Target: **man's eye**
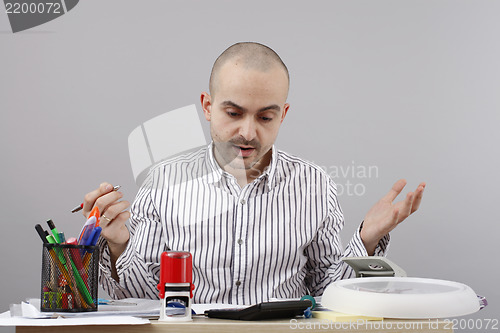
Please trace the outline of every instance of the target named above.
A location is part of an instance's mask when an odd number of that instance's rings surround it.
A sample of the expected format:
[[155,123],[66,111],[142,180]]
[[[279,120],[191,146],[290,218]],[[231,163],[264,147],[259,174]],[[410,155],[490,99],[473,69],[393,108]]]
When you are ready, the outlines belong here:
[[263,122],[268,122],[272,121],[272,118],[266,117],[261,117],[261,120],[265,121]]
[[231,117],[235,117],[239,116],[239,113],[235,112],[227,112],[227,114]]

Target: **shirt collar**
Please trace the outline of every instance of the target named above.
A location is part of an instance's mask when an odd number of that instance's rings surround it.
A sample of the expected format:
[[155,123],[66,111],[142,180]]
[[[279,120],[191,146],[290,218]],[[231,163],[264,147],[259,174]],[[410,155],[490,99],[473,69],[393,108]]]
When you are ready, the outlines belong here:
[[215,159],[213,152],[213,140],[208,146],[206,152],[205,160],[207,161],[207,167],[206,182],[209,184],[218,183],[221,179],[224,171],[221,168]]
[[[221,179],[227,172],[222,169],[217,162],[214,156],[213,149],[214,146],[213,141],[208,145],[206,152],[207,169],[207,173],[205,177],[207,183],[212,184],[218,183]],[[262,182],[266,177],[266,184],[269,190],[274,186],[276,180],[277,174],[278,152],[273,144],[272,148],[272,155],[271,160],[269,166],[265,168],[263,173],[257,179]]]
[[265,169],[264,173],[267,177],[267,181],[266,183],[269,189],[270,191],[276,182],[277,172],[278,156],[278,152],[274,144],[271,149],[272,149],[272,154],[271,161],[268,167]]

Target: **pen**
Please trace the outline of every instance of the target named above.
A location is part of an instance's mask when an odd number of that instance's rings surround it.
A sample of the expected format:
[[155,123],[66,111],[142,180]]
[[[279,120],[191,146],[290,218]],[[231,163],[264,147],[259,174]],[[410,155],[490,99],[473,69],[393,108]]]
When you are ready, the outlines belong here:
[[98,206],[96,205],[91,211],[87,218],[95,217],[96,221],[96,225],[94,226],[99,226],[100,220],[100,212]]
[[92,215],[87,221],[83,227],[82,230],[78,239],[78,244],[81,245],[87,245],[88,238],[89,238],[93,230],[96,226],[96,217]]
[[52,232],[55,240],[57,243],[61,243],[61,241],[59,237],[59,233],[54,223],[50,218],[48,221],[47,219],[47,223],[49,227],[49,228]]
[[[95,227],[95,228],[92,234],[92,239],[89,245],[91,246],[95,246],[97,244],[102,228],[100,227]],[[84,254],[83,263],[84,267],[88,267],[88,266],[93,250],[88,250],[88,252]]]
[[[95,227],[92,231],[90,235],[87,239],[84,245],[87,246],[95,246],[95,245],[102,230],[102,228],[100,227]],[[95,243],[94,244],[94,239],[95,241]]]
[[[66,262],[63,254],[60,248],[55,248],[55,252],[56,252],[59,259],[63,265],[66,265]],[[48,243],[53,244],[57,244],[57,242],[54,237],[53,235],[48,235],[46,238],[48,242]]]
[[[73,213],[75,213],[83,209],[83,205],[84,205],[82,202],[81,204],[77,206],[70,211]],[[121,186],[119,185],[117,185],[113,187],[113,191],[117,191],[119,190]]]
[[[51,287],[51,291],[57,289],[57,275],[55,266],[56,264],[57,259],[55,253],[52,252],[51,249],[48,249],[50,255],[51,255],[53,259],[50,263],[50,280],[49,282]],[[42,240],[43,243],[49,243],[46,237],[46,232],[39,223],[34,226],[36,230]]]
[[95,233],[94,233],[92,241],[90,245],[91,246],[95,246],[97,243],[102,230],[102,228],[100,227],[96,227],[95,229]]
[[48,243],[48,240],[46,238],[46,234],[41,225],[36,223],[35,228],[41,239],[43,243]]
[[128,302],[121,300],[110,300],[99,298],[98,299],[98,304],[101,305],[109,305],[128,306],[137,306],[137,303]]

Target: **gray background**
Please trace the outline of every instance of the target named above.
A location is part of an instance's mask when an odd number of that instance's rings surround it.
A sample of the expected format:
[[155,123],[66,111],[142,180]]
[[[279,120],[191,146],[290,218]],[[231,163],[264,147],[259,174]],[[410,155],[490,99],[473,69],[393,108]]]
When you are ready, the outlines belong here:
[[500,159],[497,151],[500,98],[499,1],[260,1],[244,2],[222,1],[174,1],[86,0],[58,19],[23,33],[11,34],[6,13],[0,12],[0,78],[1,212],[2,216],[0,312],[28,297],[39,297],[41,244],[33,226],[51,217],[66,235],[77,235],[84,218],[68,212],[103,180],[122,185],[125,196],[132,201],[137,191],[128,159],[127,136],[138,124],[169,110],[195,103],[200,111],[199,94],[207,89],[211,63],[226,47],[237,41],[259,41],[277,50],[291,71],[290,109],[277,140],[278,148],[323,165],[330,173],[337,169],[377,167],[378,173],[365,178],[354,175],[334,177],[338,185],[357,184],[358,194],[345,190],[340,199],[347,220],[342,239],[347,242],[371,205],[388,191],[394,181],[403,177],[409,180],[408,190],[413,190],[421,180],[428,183],[421,210],[393,232],[389,256],[412,276],[447,279],[467,283],[479,294],[487,296],[491,306],[469,318],[498,318],[500,310],[498,284],[499,225],[497,209]]

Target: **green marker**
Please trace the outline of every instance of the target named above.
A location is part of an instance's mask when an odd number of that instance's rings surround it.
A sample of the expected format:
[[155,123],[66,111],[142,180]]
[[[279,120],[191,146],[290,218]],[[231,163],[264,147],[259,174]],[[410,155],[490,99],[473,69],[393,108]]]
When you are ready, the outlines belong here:
[[55,241],[59,244],[61,241],[59,237],[59,233],[54,223],[50,218],[47,222],[48,225],[50,230],[51,230],[54,236]]
[[71,262],[71,268],[73,269],[73,273],[77,284],[78,289],[79,289],[88,305],[94,305],[91,295],[85,284],[85,283],[81,277],[73,261],[69,261]]
[[[59,258],[59,261],[64,265],[66,265],[66,261],[63,254],[61,249],[59,247],[55,247],[54,249],[56,253]],[[50,244],[57,244],[53,235],[47,235],[46,238]]]

